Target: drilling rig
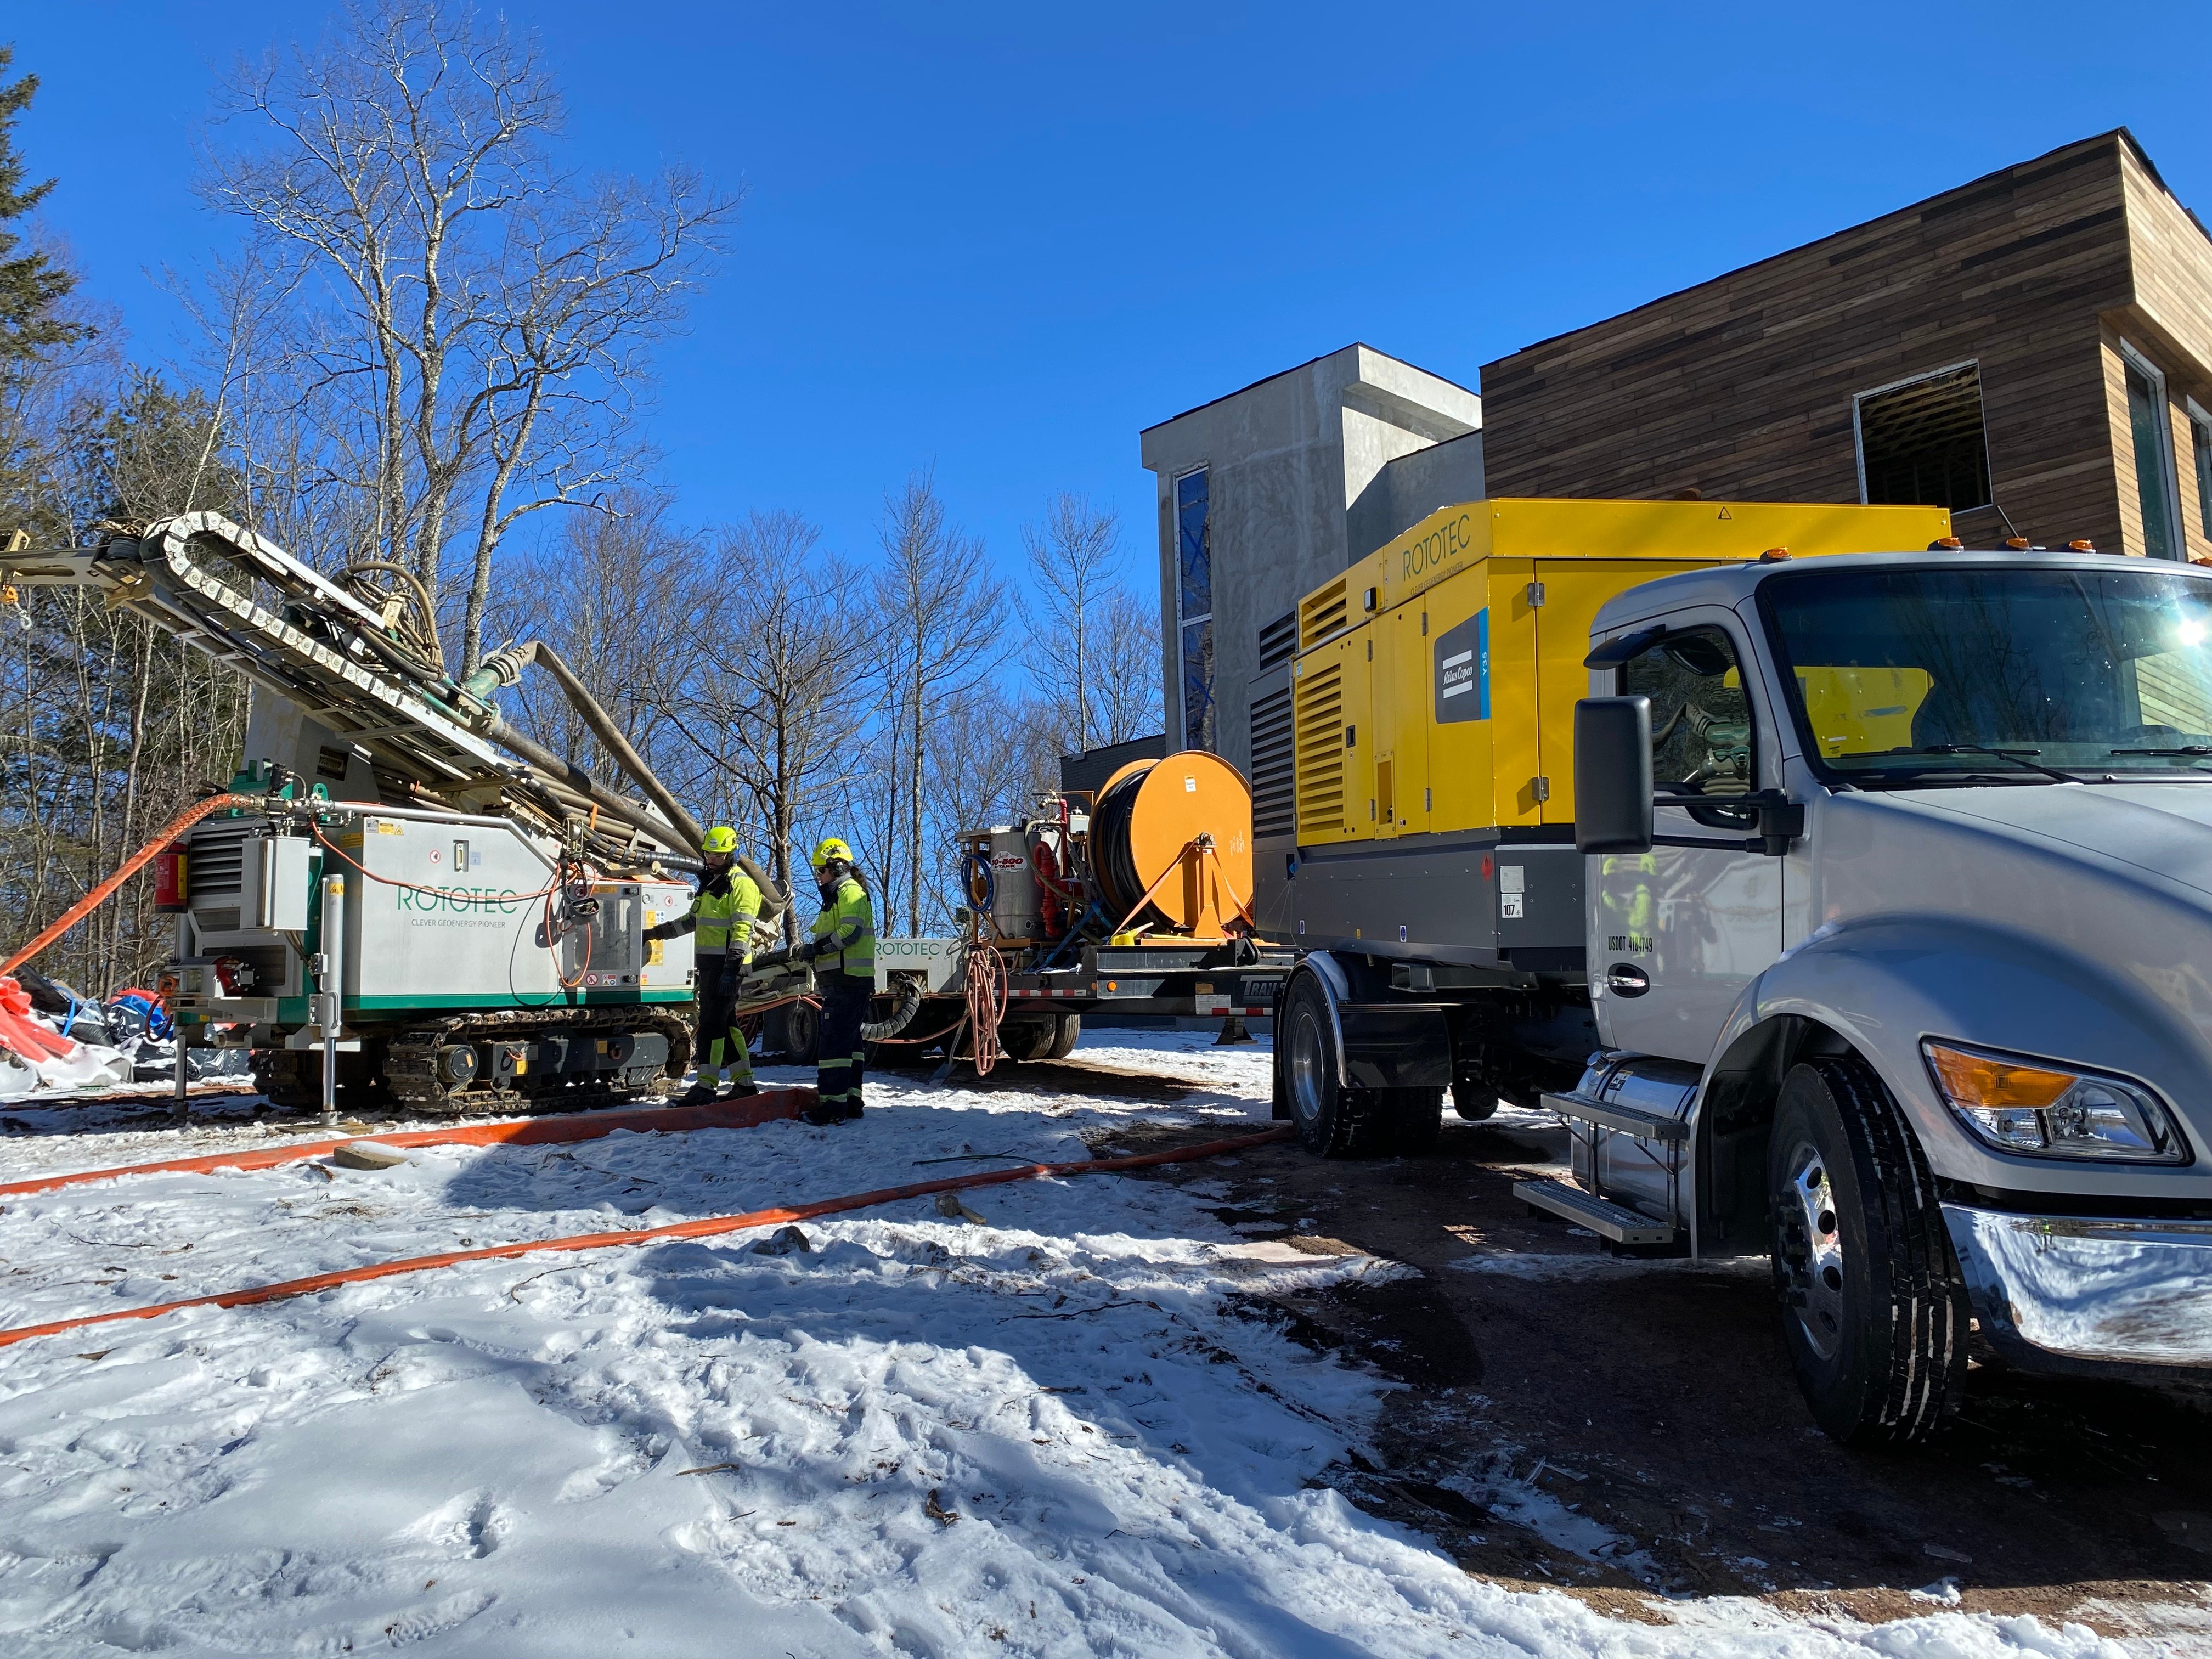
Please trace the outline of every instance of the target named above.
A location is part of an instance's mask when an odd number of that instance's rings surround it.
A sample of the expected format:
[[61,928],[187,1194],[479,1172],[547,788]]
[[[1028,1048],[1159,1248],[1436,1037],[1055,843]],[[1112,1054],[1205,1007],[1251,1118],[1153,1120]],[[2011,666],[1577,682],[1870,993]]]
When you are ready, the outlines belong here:
[[[691,941],[646,941],[643,931],[689,903],[701,832],[567,664],[542,641],[507,645],[465,676],[445,667],[432,597],[404,566],[368,559],[325,574],[219,514],[194,512],[83,548],[0,550],[0,585],[88,589],[241,674],[252,688],[243,757],[230,789],[156,860],[157,904],[176,915],[175,960],[167,975],[173,1012],[222,1044],[250,1048],[257,1082],[278,1104],[465,1114],[574,1109],[635,1094],[685,1072],[690,1054]],[[495,697],[533,666],[550,678],[642,799],[567,761],[506,722]],[[767,873],[746,860],[772,920],[785,901]]]

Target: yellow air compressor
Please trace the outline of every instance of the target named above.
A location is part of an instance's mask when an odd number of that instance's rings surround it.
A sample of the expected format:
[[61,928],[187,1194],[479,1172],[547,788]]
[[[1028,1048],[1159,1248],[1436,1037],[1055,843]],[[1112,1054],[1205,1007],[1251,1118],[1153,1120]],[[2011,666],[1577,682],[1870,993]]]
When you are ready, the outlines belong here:
[[[1923,549],[1951,531],[1947,509],[1710,501],[1498,499],[1444,507],[1301,600],[1293,682],[1297,841],[1291,905],[1302,945],[1354,939],[1439,948],[1411,955],[1488,965],[1570,970],[1580,964],[1526,949],[1516,963],[1510,942],[1536,890],[1535,866],[1558,864],[1550,908],[1580,902],[1579,859],[1572,853],[1572,707],[1589,691],[1589,629],[1598,609],[1617,592],[1672,573],[1762,557]],[[1532,896],[1498,903],[1495,849],[1504,840],[1542,853],[1511,866]]]

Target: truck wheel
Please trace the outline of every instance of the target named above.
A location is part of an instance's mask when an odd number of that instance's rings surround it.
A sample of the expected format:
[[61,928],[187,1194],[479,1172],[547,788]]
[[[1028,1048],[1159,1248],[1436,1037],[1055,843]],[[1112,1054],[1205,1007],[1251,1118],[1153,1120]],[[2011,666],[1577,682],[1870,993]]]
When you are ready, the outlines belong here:
[[1081,1015],[1074,1013],[1063,1013],[1059,1016],[1057,1030],[1047,1057],[1054,1060],[1066,1059],[1076,1047],[1081,1034]]
[[1385,1091],[1389,1149],[1399,1157],[1419,1158],[1433,1154],[1441,1137],[1443,1090],[1438,1088],[1407,1088]]
[[1784,1340],[1802,1389],[1820,1429],[1839,1443],[1864,1445],[1917,1442],[1933,1434],[1956,1405],[1964,1377],[1968,1307],[1926,1158],[1885,1085],[1865,1061],[1855,1057],[1822,1058],[1794,1066],[1784,1082],[1769,1149],[1767,1181],[1776,1231],[1771,1263],[1782,1304]]
[[1285,1089],[1290,1115],[1304,1149],[1316,1156],[1332,1158],[1358,1156],[1372,1151],[1383,1115],[1373,1094],[1340,1085],[1334,1030],[1322,992],[1309,975],[1300,975],[1286,999],[1281,1026]]
[[1454,1109],[1458,1116],[1468,1121],[1482,1121],[1494,1116],[1500,1101],[1497,1090],[1475,1080],[1455,1080],[1450,1088]]

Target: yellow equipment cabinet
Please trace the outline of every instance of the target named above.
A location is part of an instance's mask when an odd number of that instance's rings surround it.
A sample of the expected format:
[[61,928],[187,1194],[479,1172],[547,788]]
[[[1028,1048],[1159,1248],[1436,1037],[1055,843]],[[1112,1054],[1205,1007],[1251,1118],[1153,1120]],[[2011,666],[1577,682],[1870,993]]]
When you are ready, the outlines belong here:
[[1443,508],[1301,601],[1292,682],[1297,854],[1292,866],[1292,908],[1309,945],[1326,937],[1419,940],[1419,929],[1449,929],[1459,881],[1492,883],[1485,848],[1509,838],[1572,850],[1572,707],[1589,691],[1589,629],[1601,605],[1618,593],[1674,572],[1752,560],[1777,547],[1797,556],[1922,549],[1951,532],[1944,508],[1730,502],[1507,499]]

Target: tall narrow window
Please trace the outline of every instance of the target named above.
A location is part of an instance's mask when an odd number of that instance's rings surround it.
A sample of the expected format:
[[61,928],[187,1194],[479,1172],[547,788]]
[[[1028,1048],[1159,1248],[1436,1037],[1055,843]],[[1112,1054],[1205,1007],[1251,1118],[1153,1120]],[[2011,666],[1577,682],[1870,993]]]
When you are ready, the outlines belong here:
[[1978,364],[1966,363],[1858,395],[1856,404],[1863,500],[1869,503],[1941,506],[1958,512],[1990,505],[1991,495]]
[[2208,539],[2212,539],[2212,416],[2191,398],[2188,404],[2201,528]]
[[2124,362],[2134,460],[2145,551],[2149,556],[2171,559],[2181,556],[2179,520],[2174,511],[2176,489],[2164,375],[2132,348],[2121,344]]
[[1182,668],[1182,737],[1186,747],[1212,750],[1216,745],[1208,473],[1202,470],[1177,479],[1176,510],[1178,568],[1178,615]]

